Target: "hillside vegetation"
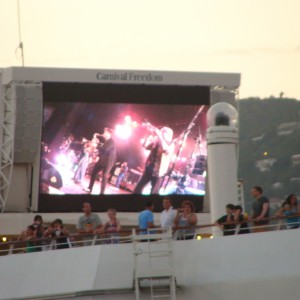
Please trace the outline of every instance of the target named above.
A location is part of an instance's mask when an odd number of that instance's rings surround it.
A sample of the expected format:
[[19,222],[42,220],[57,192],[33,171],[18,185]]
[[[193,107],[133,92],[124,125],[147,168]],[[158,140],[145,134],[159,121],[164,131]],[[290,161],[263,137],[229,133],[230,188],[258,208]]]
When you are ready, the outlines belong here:
[[[282,98],[278,99],[274,98],[263,99],[255,98],[244,99],[239,101],[239,126],[240,132],[239,165],[238,176],[245,180],[244,191],[245,191],[246,209],[250,212],[253,201],[249,192],[252,186],[258,185],[262,186],[264,190],[264,194],[271,198],[273,209],[290,193],[296,193],[299,197],[300,193],[300,101],[293,99]],[[298,161],[295,155],[299,155]]]

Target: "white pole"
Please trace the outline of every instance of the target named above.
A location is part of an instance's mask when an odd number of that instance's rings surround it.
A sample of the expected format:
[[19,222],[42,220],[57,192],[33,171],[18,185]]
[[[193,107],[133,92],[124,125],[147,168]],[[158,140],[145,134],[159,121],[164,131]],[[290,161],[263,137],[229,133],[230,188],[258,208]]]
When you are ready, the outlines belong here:
[[[208,172],[209,188],[210,202],[211,222],[214,223],[219,218],[225,214],[225,208],[227,204],[231,203],[235,205],[238,204],[237,175],[237,157],[238,135],[238,130],[236,126],[237,113],[234,107],[227,103],[221,102],[211,106],[208,112],[208,127],[206,139],[207,139],[208,163]],[[213,228],[213,235],[216,236],[224,234],[217,228]]]

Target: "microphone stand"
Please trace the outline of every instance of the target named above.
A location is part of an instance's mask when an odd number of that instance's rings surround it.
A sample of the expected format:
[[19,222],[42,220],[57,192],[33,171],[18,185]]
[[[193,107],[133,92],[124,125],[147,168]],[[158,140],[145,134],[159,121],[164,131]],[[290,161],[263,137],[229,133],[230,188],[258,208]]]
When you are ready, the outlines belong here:
[[166,184],[165,182],[164,190],[166,189],[169,183],[171,175],[174,170],[177,159],[179,156],[182,150],[189,133],[194,126],[195,124],[195,122],[199,115],[202,111],[204,109],[204,105],[202,105],[197,112],[191,121],[188,126],[183,133],[183,135],[181,139],[180,147],[178,149],[174,160],[171,167],[167,173],[167,174],[164,175],[161,186],[162,185],[163,185],[164,180],[167,175],[168,175],[168,178]]

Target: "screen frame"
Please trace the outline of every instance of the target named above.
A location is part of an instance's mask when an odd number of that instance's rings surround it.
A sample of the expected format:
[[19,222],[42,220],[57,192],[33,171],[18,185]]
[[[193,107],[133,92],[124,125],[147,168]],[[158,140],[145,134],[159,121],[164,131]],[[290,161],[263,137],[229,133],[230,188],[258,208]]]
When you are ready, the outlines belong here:
[[[61,82],[43,82],[43,103],[48,102],[81,102],[84,98],[86,102],[95,103],[125,103],[148,104],[163,104],[170,105],[174,104],[181,105],[210,105],[210,86],[186,85],[166,85],[142,84],[93,83]],[[154,211],[162,211],[162,199],[165,197],[161,195],[138,195],[134,194],[124,195],[90,195],[86,194],[76,195],[52,195],[39,193],[38,198],[38,212],[77,212],[81,211],[83,202],[91,202],[94,211],[103,212],[110,208],[114,208],[118,211],[123,212],[136,212],[142,210],[146,201],[151,200],[154,204]],[[174,207],[179,207],[184,200],[189,200],[194,203],[196,212],[201,212],[203,209],[203,196],[189,195],[170,195]]]

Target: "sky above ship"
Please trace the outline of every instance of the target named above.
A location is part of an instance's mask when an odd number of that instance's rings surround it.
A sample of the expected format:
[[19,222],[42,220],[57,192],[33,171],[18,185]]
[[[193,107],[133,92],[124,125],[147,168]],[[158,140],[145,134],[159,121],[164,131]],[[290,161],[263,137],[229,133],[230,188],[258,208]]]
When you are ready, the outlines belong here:
[[[159,70],[207,72],[228,72],[241,73],[242,77],[239,98],[278,96],[282,92],[285,97],[300,99],[300,20],[299,16],[300,0],[180,0],[154,0],[150,1],[132,0],[46,0],[0,0],[0,67],[18,66],[22,65],[19,43],[23,43],[25,66],[114,69]],[[18,22],[18,2],[20,15]]]

